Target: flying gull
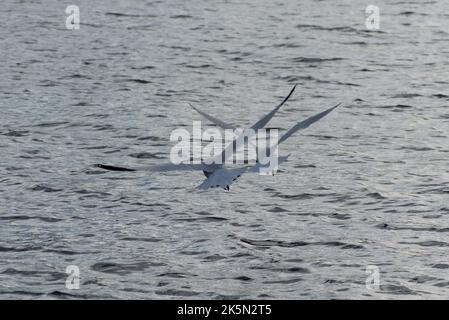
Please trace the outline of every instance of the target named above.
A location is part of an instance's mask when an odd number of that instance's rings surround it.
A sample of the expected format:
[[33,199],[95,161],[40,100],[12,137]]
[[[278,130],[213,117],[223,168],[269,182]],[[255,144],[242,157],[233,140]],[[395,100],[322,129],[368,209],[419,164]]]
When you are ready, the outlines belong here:
[[[96,166],[102,169],[113,171],[138,171],[157,172],[180,171],[202,171],[207,178],[196,188],[203,190],[211,188],[223,188],[229,191],[230,185],[236,181],[242,174],[259,172],[264,166],[262,161],[258,161],[253,165],[235,168],[226,168],[224,160],[233,155],[233,151],[237,150],[242,146],[239,137],[237,137],[223,149],[221,153],[206,161],[202,159],[201,163],[197,164],[189,163],[179,163],[181,164],[168,163],[155,165],[134,167],[127,167],[98,164]],[[267,150],[271,152],[276,147],[298,131],[305,129],[327,115],[340,105],[340,103],[332,107],[308,118],[296,124],[283,134],[275,145]],[[265,127],[272,118],[287,101],[293,93],[296,87],[296,84],[290,92],[279,105],[251,126],[252,132],[256,132]],[[206,119],[223,129],[235,129],[235,127],[225,122],[202,111],[191,105],[192,108]],[[278,156],[278,165],[287,160],[289,156]]]

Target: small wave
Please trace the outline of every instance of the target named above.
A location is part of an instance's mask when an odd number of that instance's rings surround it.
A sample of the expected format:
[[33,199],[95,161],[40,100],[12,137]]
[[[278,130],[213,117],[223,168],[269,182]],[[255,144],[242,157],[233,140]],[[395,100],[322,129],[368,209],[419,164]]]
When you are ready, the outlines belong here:
[[153,242],[158,242],[162,241],[162,239],[150,238],[131,237],[122,237],[124,238],[120,238],[120,240],[127,241],[137,241],[148,242],[155,243]]
[[297,58],[292,58],[291,60],[296,63],[311,63],[309,64],[317,63],[321,63],[333,61],[340,61],[345,59],[343,58],[336,57],[334,58],[326,58],[308,57],[295,57]]
[[393,96],[391,97],[393,98],[412,98],[419,97],[423,96],[421,94],[413,93],[399,93],[401,94],[397,94]]
[[406,146],[398,148],[398,150],[406,150],[422,152],[435,150],[433,148],[429,147],[423,147],[409,146]]
[[112,130],[115,129],[113,125],[107,124],[103,125],[95,125],[94,124],[93,129],[97,131]]
[[129,154],[129,156],[134,158],[141,159],[163,159],[164,157],[159,154],[155,153],[145,152],[138,152],[140,153],[135,153]]
[[225,259],[227,259],[227,257],[222,256],[218,254],[213,254],[215,255],[206,256],[203,260],[207,261],[208,262],[213,262]]
[[351,219],[351,215],[349,214],[348,214],[333,213],[328,216],[331,218],[333,218],[339,220],[347,220]]
[[137,262],[125,264],[110,262],[100,262],[91,266],[90,269],[94,271],[105,273],[111,273],[115,274],[124,275],[135,272],[139,272],[144,270],[150,267],[159,267],[165,265],[162,263],[141,262]]
[[294,168],[302,169],[307,168],[316,168],[317,166],[313,164],[305,164],[301,165],[294,165]]
[[148,66],[135,67],[131,67],[131,69],[136,70],[149,70],[154,69],[157,67],[150,65],[146,65]]
[[299,48],[304,46],[296,43],[280,43],[278,44],[273,45],[273,47],[278,48]]
[[212,66],[209,64],[194,65],[188,64],[189,65],[185,65],[185,67],[195,69],[197,69],[208,68]]
[[9,130],[8,132],[4,133],[1,134],[5,136],[16,137],[20,137],[27,136],[29,135],[29,131],[23,130],[25,131],[21,131]]
[[41,247],[35,246],[16,247],[6,247],[0,246],[0,252],[19,252],[34,251],[42,249]]
[[141,84],[148,84],[152,83],[151,81],[142,79],[122,79],[124,80],[119,80],[119,82],[129,82]]
[[394,285],[388,284],[386,285],[382,285],[380,286],[380,290],[384,293],[394,294],[401,295],[414,295],[417,293],[405,286],[401,285]]
[[130,17],[134,18],[139,17],[152,18],[157,17],[157,15],[149,14],[134,14],[115,12],[106,12],[105,15],[107,16],[124,17]]
[[426,247],[449,247],[449,243],[446,242],[429,240],[430,241],[414,242],[398,242],[401,244],[412,244],[421,246]]
[[398,104],[394,105],[387,105],[379,106],[376,108],[387,109],[408,109],[413,108],[412,106],[408,105],[401,104]]
[[432,265],[432,268],[441,269],[449,269],[449,264],[441,263],[437,264]]
[[302,200],[315,198],[313,194],[304,193],[302,194],[290,195],[282,194],[278,192],[277,192],[271,196],[275,197],[292,200]]
[[281,207],[276,206],[268,210],[268,212],[272,212],[276,213],[283,212],[288,212],[290,211]]
[[105,295],[100,296],[87,294],[77,293],[70,293],[57,290],[56,290],[46,294],[46,296],[53,297],[59,299],[107,299],[111,299],[111,297],[109,296],[103,296]]
[[293,279],[277,280],[273,280],[265,281],[262,283],[267,284],[291,284],[299,282],[304,280],[301,278],[291,278]]
[[375,226],[377,228],[387,230],[407,230],[421,232],[449,232],[449,228],[428,227],[419,227],[399,226],[391,225],[386,223],[382,223]]
[[22,277],[44,277],[46,281],[56,281],[61,279],[65,279],[67,276],[66,274],[62,272],[52,271],[40,271],[34,270],[36,271],[28,270],[20,270],[13,268],[9,268],[5,270],[0,274],[11,275],[19,275]]
[[[86,254],[90,254],[94,252],[78,252],[69,250],[57,249],[44,249],[43,252],[55,253],[58,254],[68,256],[75,255]],[[98,253],[97,251],[96,253]]]
[[434,286],[439,287],[449,287],[449,281],[442,281],[444,282],[439,282],[435,284],[434,285]]
[[366,196],[376,199],[380,200],[385,199],[387,199],[387,197],[383,195],[379,192],[374,192],[366,194]]
[[249,282],[254,280],[255,279],[245,276],[239,276],[232,279],[244,282]]
[[56,86],[60,85],[60,83],[55,81],[49,80],[41,80],[37,85],[37,86],[46,87],[56,87]]
[[154,292],[158,295],[169,296],[175,296],[190,297],[200,295],[200,293],[192,291],[181,290],[173,289],[169,289],[165,290],[159,290]]
[[448,99],[449,97],[449,95],[441,94],[434,94],[429,97],[432,97],[440,99]]
[[404,11],[399,13],[396,15],[408,16],[413,15],[428,16],[428,14],[424,13],[417,12],[413,11]]
[[85,27],[100,28],[104,27],[106,25],[100,24],[88,23],[84,22],[80,22],[80,25],[84,27],[85,25]]
[[288,242],[277,240],[253,240],[241,238],[240,241],[254,246],[261,247],[269,247],[273,246],[284,247],[288,248],[295,247],[311,245],[335,246],[340,247],[343,249],[360,249],[364,247],[360,245],[349,244],[341,242],[336,241],[324,242],[310,242],[300,241]]
[[53,188],[43,185],[37,184],[39,185],[37,185],[29,189],[33,191],[37,191],[52,192],[58,192],[63,191],[63,189],[59,189]]
[[150,114],[145,117],[150,118],[167,118],[167,117],[166,115],[156,114]]
[[59,122],[48,122],[40,123],[33,126],[36,127],[50,128],[59,126],[68,124],[71,122],[65,121],[61,121]]
[[298,267],[292,267],[288,268],[276,268],[270,269],[270,270],[278,272],[289,273],[299,273],[306,274],[310,273],[310,270],[306,268]]
[[78,79],[91,80],[92,78],[90,76],[84,75],[77,73],[74,74],[65,76],[58,78],[58,80],[71,79]]
[[183,218],[173,219],[177,221],[194,222],[212,222],[225,221],[229,219],[222,217],[210,216],[206,216],[208,217],[192,218]]
[[94,105],[88,102],[83,101],[73,104],[74,107],[83,107],[88,106],[92,106]]
[[33,217],[31,217],[23,215],[17,215],[13,216],[0,216],[0,220],[24,220],[33,219]]
[[191,277],[196,275],[188,274],[189,273],[174,272],[166,272],[168,273],[163,273],[158,275],[158,277],[178,278],[186,278]]
[[295,28],[301,29],[305,29],[323,31],[337,31],[354,33],[358,33],[360,31],[352,27],[346,26],[327,27],[311,24],[299,24],[295,26],[297,27]]
[[423,275],[419,275],[421,276],[412,277],[414,278],[410,279],[410,282],[419,283],[419,284],[424,283],[426,283],[437,280],[441,280],[439,279],[431,276]]
[[193,16],[184,14],[181,14],[177,15],[173,15],[169,17],[172,19],[188,19],[193,18]]
[[10,291],[6,291],[2,290],[1,293],[3,295],[9,295],[7,294],[13,295],[26,296],[30,296],[35,297],[44,295],[42,294],[44,293],[29,291],[18,290]]
[[367,46],[368,44],[367,42],[363,41],[351,41],[349,42],[341,42],[339,43],[345,45],[349,45],[353,46],[351,45]]

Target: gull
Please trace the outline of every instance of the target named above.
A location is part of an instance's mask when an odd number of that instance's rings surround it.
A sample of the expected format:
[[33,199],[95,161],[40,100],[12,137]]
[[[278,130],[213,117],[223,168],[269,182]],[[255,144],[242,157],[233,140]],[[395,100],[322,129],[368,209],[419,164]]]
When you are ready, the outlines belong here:
[[[113,171],[127,171],[132,172],[136,171],[157,172],[180,171],[202,171],[207,178],[196,188],[202,190],[206,190],[210,188],[222,188],[229,191],[231,186],[239,177],[245,173],[255,173],[266,167],[259,158],[255,165],[235,168],[226,168],[224,164],[226,159],[233,155],[233,150],[238,150],[241,146],[241,137],[239,136],[230,143],[217,155],[207,161],[203,159],[200,164],[188,163],[181,163],[177,164],[171,163],[167,163],[147,166],[131,167],[127,167],[99,164],[94,166],[103,169]],[[280,144],[297,132],[307,128],[327,115],[340,105],[340,103],[332,107],[295,124],[295,125],[285,132],[273,147],[267,149],[265,154],[269,154]],[[252,133],[265,127],[267,124],[287,101],[293,93],[297,85],[295,85],[281,103],[277,105],[274,109],[264,116],[250,127]],[[221,128],[226,129],[235,129],[235,127],[217,118],[210,115],[191,105],[193,109],[206,119]],[[290,155],[278,157],[278,165],[286,161]]]

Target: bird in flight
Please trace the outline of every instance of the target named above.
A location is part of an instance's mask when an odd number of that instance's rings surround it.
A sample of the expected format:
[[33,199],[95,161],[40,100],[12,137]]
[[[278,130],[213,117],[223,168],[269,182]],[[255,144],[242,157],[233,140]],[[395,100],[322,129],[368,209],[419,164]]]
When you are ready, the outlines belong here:
[[[117,171],[138,171],[157,172],[180,171],[202,171],[206,178],[196,189],[205,190],[211,188],[222,188],[229,191],[231,185],[244,173],[257,173],[265,166],[262,161],[258,161],[253,165],[234,168],[226,168],[224,160],[233,156],[233,152],[241,147],[239,137],[237,137],[223,149],[221,153],[206,161],[202,159],[201,163],[181,163],[177,164],[173,163],[168,163],[155,165],[135,167],[127,167],[98,164],[95,166],[104,170]],[[276,147],[298,131],[305,129],[327,115],[340,105],[340,103],[332,107],[297,123],[282,135],[274,146],[268,148],[270,153]],[[252,132],[263,129],[272,118],[287,101],[293,93],[297,85],[295,85],[281,103],[251,126]],[[235,127],[225,122],[202,111],[191,105],[191,107],[203,117],[222,129],[235,129]],[[278,156],[278,165],[287,160],[289,156]]]

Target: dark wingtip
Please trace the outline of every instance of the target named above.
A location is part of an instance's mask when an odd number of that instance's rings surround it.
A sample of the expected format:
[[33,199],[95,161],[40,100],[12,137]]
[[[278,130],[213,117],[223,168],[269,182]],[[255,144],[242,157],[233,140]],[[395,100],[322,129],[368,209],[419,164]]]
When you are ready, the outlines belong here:
[[291,92],[292,94],[295,90],[298,84],[294,84],[293,88],[292,88]]
[[288,95],[287,95],[278,107],[281,107],[291,96],[295,90],[297,85],[298,84],[295,84]]
[[291,90],[290,95],[289,93],[289,97],[295,90],[298,84],[295,84]]
[[201,113],[201,111],[194,106],[192,105],[194,104],[188,103],[190,107],[194,110],[199,113]]
[[99,164],[95,164],[95,168],[96,167],[106,170],[113,171],[134,171],[136,170],[132,169],[121,167],[107,165]]

